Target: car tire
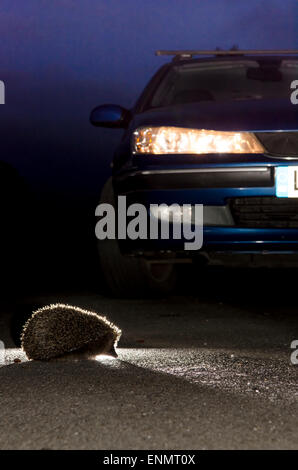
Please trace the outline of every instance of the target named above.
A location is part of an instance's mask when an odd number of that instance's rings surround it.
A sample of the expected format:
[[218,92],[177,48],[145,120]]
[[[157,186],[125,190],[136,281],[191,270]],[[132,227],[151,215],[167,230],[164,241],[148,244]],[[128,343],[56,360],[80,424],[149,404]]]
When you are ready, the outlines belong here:
[[[176,279],[176,273],[174,263],[150,263],[146,260],[140,257],[132,257],[126,256],[121,253],[117,239],[114,240],[106,239],[97,241],[97,248],[102,275],[109,294],[115,297],[125,297],[132,298],[170,294],[174,290]],[[100,199],[100,203],[109,203],[115,207],[115,200],[112,182],[112,178],[109,178],[103,187]]]

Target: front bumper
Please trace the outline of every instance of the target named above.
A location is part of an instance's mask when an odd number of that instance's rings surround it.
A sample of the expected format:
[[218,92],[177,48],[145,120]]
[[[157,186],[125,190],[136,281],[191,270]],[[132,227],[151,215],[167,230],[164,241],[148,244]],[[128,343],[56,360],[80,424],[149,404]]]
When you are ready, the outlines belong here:
[[145,191],[176,190],[191,190],[211,188],[217,188],[268,187],[274,186],[274,167],[255,166],[249,168],[245,167],[213,168],[199,168],[165,169],[145,170],[128,172],[118,176],[116,180],[116,185],[117,193],[127,194],[132,192]]
[[[145,205],[149,209],[150,204],[204,204],[204,232],[203,251],[255,253],[266,252],[298,252],[298,228],[276,227],[272,223],[270,227],[258,225],[254,227],[240,226],[237,222],[232,211],[231,202],[236,199],[243,198],[275,198],[275,168],[280,165],[298,165],[297,161],[286,161],[270,163],[255,162],[246,166],[242,164],[222,166],[211,166],[206,165],[195,168],[146,168],[122,173],[114,178],[114,186],[116,194],[127,195],[127,205],[137,202]],[[138,240],[121,242],[121,248],[124,252],[133,253],[179,252],[193,257],[194,253],[185,253],[183,247],[185,240],[170,240]],[[297,201],[297,215],[298,213],[298,199]]]

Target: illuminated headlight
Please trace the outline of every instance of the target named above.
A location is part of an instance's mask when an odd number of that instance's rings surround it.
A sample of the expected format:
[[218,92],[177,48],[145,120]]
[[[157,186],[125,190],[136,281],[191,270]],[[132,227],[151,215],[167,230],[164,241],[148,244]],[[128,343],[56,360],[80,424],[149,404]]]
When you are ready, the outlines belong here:
[[266,150],[257,139],[253,133],[245,132],[233,132],[206,130],[201,130],[173,127],[146,127],[138,129],[134,132],[133,141],[133,152],[136,154],[197,154],[223,153],[235,154],[250,153],[262,153]]

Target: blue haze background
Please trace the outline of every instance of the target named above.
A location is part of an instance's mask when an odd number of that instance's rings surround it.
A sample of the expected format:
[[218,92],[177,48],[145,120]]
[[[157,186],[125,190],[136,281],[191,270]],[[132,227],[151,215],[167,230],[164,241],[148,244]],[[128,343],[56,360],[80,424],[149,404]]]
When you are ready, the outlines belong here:
[[[56,240],[76,233],[78,226],[83,224],[83,215],[93,216],[101,186],[109,174],[113,151],[121,135],[121,131],[94,129],[89,123],[89,111],[96,105],[109,102],[131,107],[151,76],[167,59],[155,57],[155,49],[214,48],[218,46],[229,49],[235,43],[241,48],[298,48],[298,2],[294,0],[208,0],[1,0],[0,15],[1,46],[0,51],[0,78],[6,84],[6,104],[0,106],[0,137],[1,159],[13,165],[28,182],[41,200],[47,200],[46,210],[50,215],[50,220],[44,232],[56,234],[55,222],[63,227]],[[66,240],[60,247],[64,253],[67,245]],[[93,234],[93,222],[87,227]],[[58,244],[52,243],[58,251]]]

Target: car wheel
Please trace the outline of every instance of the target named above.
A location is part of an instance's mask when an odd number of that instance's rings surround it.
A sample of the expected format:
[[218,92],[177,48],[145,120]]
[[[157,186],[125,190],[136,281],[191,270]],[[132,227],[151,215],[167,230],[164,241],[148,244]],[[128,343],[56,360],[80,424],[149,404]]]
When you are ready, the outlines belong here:
[[[156,262],[152,263],[143,258],[124,256],[121,252],[119,247],[118,240],[106,240],[98,240],[97,244],[100,266],[106,286],[109,293],[116,297],[140,297],[144,296],[169,294],[174,289],[176,278],[175,266],[171,263],[160,263]],[[112,178],[109,178],[103,188],[101,194],[100,203],[108,203],[115,206],[115,200],[112,182]]]

